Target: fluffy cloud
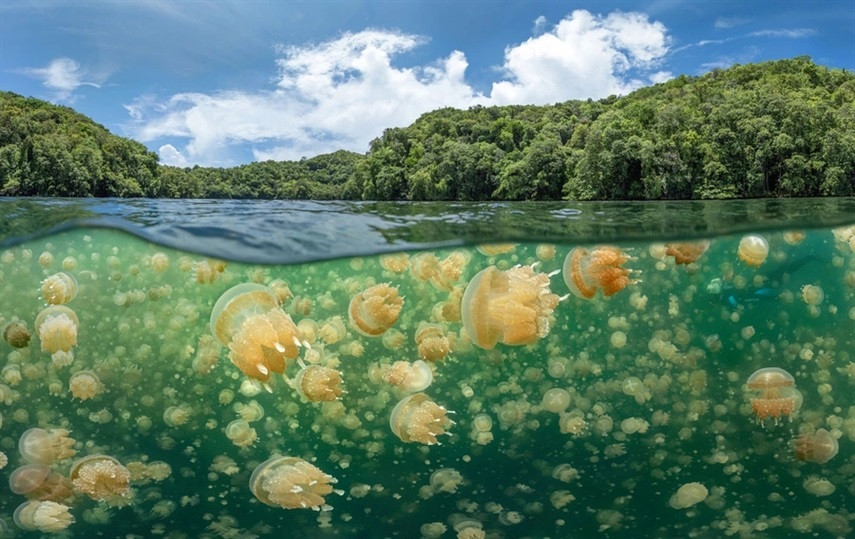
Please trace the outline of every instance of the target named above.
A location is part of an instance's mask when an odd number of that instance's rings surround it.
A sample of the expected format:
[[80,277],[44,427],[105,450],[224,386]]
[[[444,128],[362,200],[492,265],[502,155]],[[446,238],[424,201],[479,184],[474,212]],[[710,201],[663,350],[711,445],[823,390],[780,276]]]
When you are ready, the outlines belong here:
[[160,159],[160,163],[164,165],[180,167],[185,167],[189,164],[186,159],[175,147],[170,144],[165,144],[160,147],[158,151]]
[[84,80],[87,76],[78,63],[72,59],[64,57],[54,59],[51,63],[44,67],[38,68],[29,68],[25,70],[26,74],[42,81],[43,85],[56,93],[58,99],[63,100],[68,99],[73,92],[79,87],[85,85],[96,87],[101,87],[98,83]]
[[614,13],[604,17],[577,10],[547,32],[544,19],[535,22],[544,32],[504,51],[503,80],[494,84],[490,96],[477,92],[464,80],[468,62],[462,51],[452,51],[448,56],[423,66],[401,67],[394,65],[394,57],[425,43],[422,37],[393,31],[370,29],[318,44],[279,47],[275,85],[269,89],[255,92],[181,93],[159,103],[148,95],[126,106],[134,122],[137,137],[146,142],[174,137],[189,140],[181,152],[170,143],[160,148],[163,162],[177,163],[181,159],[198,164],[226,164],[222,156],[233,145],[250,145],[255,159],[297,159],[344,148],[363,153],[384,128],[408,125],[425,112],[445,106],[464,108],[477,104],[550,103],[575,98],[598,98],[614,93],[625,93],[641,85],[640,79],[663,80],[671,74],[653,69],[669,48],[665,27],[637,13]]
[[653,66],[668,50],[668,40],[665,26],[658,22],[650,22],[644,14],[615,12],[605,17],[597,16],[583,10],[577,10],[563,20],[551,31],[530,39],[519,45],[506,48],[504,68],[509,80],[493,83],[491,98],[497,104],[545,104],[574,98],[601,97],[613,94],[624,94],[642,85],[639,81],[624,77],[631,69],[644,70]]

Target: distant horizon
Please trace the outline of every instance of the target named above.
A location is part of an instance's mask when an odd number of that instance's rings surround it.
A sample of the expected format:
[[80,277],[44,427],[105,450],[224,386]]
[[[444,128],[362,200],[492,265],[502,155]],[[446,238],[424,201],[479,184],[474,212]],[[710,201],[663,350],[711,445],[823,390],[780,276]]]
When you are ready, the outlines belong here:
[[467,108],[474,105],[539,105],[625,93],[684,74],[696,77],[715,68],[805,55],[827,67],[855,70],[855,6],[849,2],[722,2],[702,5],[679,1],[585,2],[523,2],[452,4],[379,2],[269,3],[131,1],[117,4],[7,0],[0,4],[0,89],[68,106],[122,136],[140,141],[160,156],[161,165],[229,167],[269,159],[295,161],[341,150],[363,154],[384,128],[407,126],[424,113],[443,107]]

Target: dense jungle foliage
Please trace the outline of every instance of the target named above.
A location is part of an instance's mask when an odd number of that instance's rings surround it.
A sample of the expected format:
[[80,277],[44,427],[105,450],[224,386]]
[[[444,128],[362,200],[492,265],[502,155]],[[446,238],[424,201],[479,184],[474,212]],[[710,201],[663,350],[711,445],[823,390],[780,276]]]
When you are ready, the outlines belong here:
[[623,96],[542,106],[473,107],[468,110],[442,109],[425,114],[408,127],[388,129],[373,141],[366,156],[343,151],[294,162],[259,162],[232,168],[180,168],[157,165],[157,156],[137,142],[112,135],[105,128],[70,109],[4,92],[0,93],[0,195],[93,196],[419,200],[622,199],[666,199],[841,195],[855,195],[855,76],[850,72],[818,66],[805,56],[793,59],[737,66],[696,77],[683,76]]

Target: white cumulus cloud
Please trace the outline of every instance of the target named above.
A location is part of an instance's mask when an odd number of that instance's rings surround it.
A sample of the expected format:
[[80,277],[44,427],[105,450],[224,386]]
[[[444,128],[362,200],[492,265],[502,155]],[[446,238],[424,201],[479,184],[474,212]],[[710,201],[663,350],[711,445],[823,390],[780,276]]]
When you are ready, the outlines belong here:
[[67,99],[78,87],[86,85],[98,88],[101,84],[91,81],[84,80],[90,76],[81,68],[79,63],[70,58],[63,57],[52,60],[47,66],[38,68],[28,68],[24,70],[25,74],[41,80],[43,85],[57,94],[57,98],[61,100]]
[[[576,98],[599,98],[614,93],[625,93],[641,85],[641,80],[662,81],[671,75],[655,68],[669,48],[666,27],[640,14],[616,12],[604,17],[577,10],[549,30],[544,24],[544,32],[522,43],[506,47],[501,80],[493,84],[490,96],[476,91],[465,79],[468,62],[464,53],[456,50],[427,64],[413,67],[396,66],[395,57],[426,43],[423,37],[390,30],[372,29],[351,33],[323,43],[278,47],[274,85],[264,90],[177,94],[162,102],[145,95],[127,106],[136,136],[144,141],[172,142],[161,147],[161,158],[174,163],[180,158],[191,164],[228,164],[222,157],[232,145],[250,146],[255,159],[297,159],[341,149],[364,152],[384,128],[409,125],[423,113],[445,106],[464,108],[477,104],[550,103]],[[170,138],[186,141],[184,147],[172,145],[180,143]]]
[[170,144],[165,144],[160,147],[158,151],[161,164],[171,166],[182,167],[186,167],[188,163],[185,157],[175,147]]

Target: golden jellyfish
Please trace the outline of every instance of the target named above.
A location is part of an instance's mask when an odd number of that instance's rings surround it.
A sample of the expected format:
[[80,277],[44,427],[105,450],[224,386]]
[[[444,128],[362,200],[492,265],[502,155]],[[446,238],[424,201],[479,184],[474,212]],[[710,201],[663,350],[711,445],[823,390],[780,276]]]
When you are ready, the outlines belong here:
[[42,294],[45,302],[51,305],[58,305],[68,303],[75,298],[78,292],[78,283],[76,278],[71,274],[64,272],[60,272],[47,277],[42,283]]
[[403,392],[410,393],[420,392],[429,387],[433,380],[433,373],[429,365],[421,360],[416,360],[415,362],[397,361],[388,366],[383,372],[381,380],[394,386]]
[[769,246],[767,241],[763,236],[757,235],[747,235],[741,238],[738,248],[738,255],[739,259],[749,266],[758,267],[766,260],[769,252]]
[[670,499],[668,504],[675,509],[683,509],[697,504],[706,499],[709,493],[708,489],[703,484],[696,482],[683,484]]
[[103,386],[97,374],[88,370],[75,372],[69,379],[69,388],[73,397],[82,400],[87,400],[95,397],[103,391]]
[[27,464],[16,469],[9,475],[9,489],[15,494],[22,495],[30,499],[41,500],[62,501],[67,499],[73,495],[71,481],[57,472],[52,472],[48,466],[41,464]]
[[257,499],[266,505],[288,509],[311,509],[317,511],[328,511],[333,508],[325,502],[325,497],[334,492],[333,485],[338,481],[307,461],[296,457],[278,456],[273,457],[262,463],[253,471],[249,481],[250,490]]
[[499,342],[511,346],[532,344],[549,333],[551,316],[560,299],[557,295],[550,292],[550,275],[535,271],[534,266],[516,266],[506,271],[499,270],[496,266],[490,266],[474,276],[467,286],[462,299],[461,310],[464,328],[471,341],[483,349],[491,349]]
[[18,527],[26,531],[38,531],[44,533],[56,533],[66,529],[76,520],[70,513],[70,507],[53,501],[28,501],[18,507],[13,514],[13,520]]
[[415,333],[415,340],[420,358],[433,362],[441,360],[448,356],[451,351],[451,344],[446,333],[444,326],[422,321],[418,326]]
[[292,383],[295,390],[308,401],[313,402],[327,402],[337,400],[342,393],[341,384],[342,381],[341,374],[338,370],[328,367],[320,365],[309,365],[303,367],[297,374]]
[[793,443],[795,455],[799,460],[813,462],[819,464],[824,464],[837,455],[839,447],[838,441],[830,432],[823,428],[819,428],[814,432],[805,432],[796,437]]
[[816,496],[821,497],[827,496],[833,494],[836,489],[835,485],[826,479],[812,475],[803,481],[803,486],[806,491]]
[[458,250],[452,252],[445,258],[438,262],[435,272],[430,279],[431,284],[438,290],[450,291],[454,288],[454,284],[459,280],[466,266],[471,259],[471,254],[467,251]]
[[483,255],[490,257],[508,253],[512,251],[516,248],[517,244],[513,243],[496,243],[494,244],[484,244],[476,246],[476,250]]
[[590,249],[582,247],[573,248],[565,259],[562,271],[565,283],[573,294],[582,299],[592,299],[598,290],[602,289],[603,295],[610,296],[630,285],[639,282],[629,277],[633,270],[621,267],[632,258],[616,246],[599,246]]
[[802,231],[786,231],[782,233],[783,240],[789,245],[794,246],[800,244],[805,238],[805,233]]
[[801,296],[803,301],[810,306],[818,306],[824,301],[824,292],[822,288],[816,285],[808,284],[801,287]]
[[542,398],[542,408],[550,412],[559,414],[564,412],[569,407],[572,398],[569,392],[561,388],[552,388],[545,392]]
[[59,351],[70,352],[71,348],[77,344],[79,320],[75,312],[71,309],[62,305],[54,305],[42,310],[35,319],[35,326],[40,338],[42,350],[53,354]]
[[275,295],[268,287],[253,283],[244,283],[227,290],[217,301],[212,311],[210,325],[213,334],[230,350],[229,359],[248,377],[265,382],[270,378],[272,372],[281,373],[285,370],[287,361],[296,358],[302,345],[299,331],[289,315],[282,311]]
[[284,305],[293,295],[289,285],[283,279],[276,279],[267,284],[276,297],[279,304]]
[[431,252],[420,252],[409,258],[409,269],[412,276],[418,280],[423,281],[427,281],[434,277],[438,271],[439,261],[435,254]]
[[698,260],[708,249],[710,245],[710,241],[705,241],[693,242],[671,243],[665,243],[665,255],[673,257],[677,265],[688,265]]
[[407,270],[409,263],[409,255],[406,253],[395,253],[391,254],[380,255],[379,262],[382,268],[393,273],[401,273]]
[[226,426],[225,431],[226,437],[237,447],[245,448],[254,445],[257,439],[257,432],[245,419],[239,419],[231,422]]
[[437,437],[443,434],[453,423],[447,416],[449,410],[434,402],[423,393],[416,393],[403,399],[397,403],[390,416],[390,426],[393,433],[404,442],[416,442],[428,445],[438,444]]
[[333,316],[325,321],[320,327],[318,331],[318,337],[326,344],[334,344],[342,340],[348,333],[341,316]]
[[801,403],[800,395],[795,388],[794,378],[785,370],[775,367],[767,367],[754,372],[749,378],[746,384],[747,388],[755,393],[750,403],[757,418],[761,423],[769,417],[774,418],[776,422],[782,416],[791,417]]
[[105,455],[95,454],[76,460],[72,465],[70,472],[70,478],[75,490],[80,493],[84,494],[96,501],[101,501],[111,506],[123,506],[130,503],[132,496],[130,486],[131,472],[115,458]]
[[7,323],[2,329],[2,334],[3,338],[8,344],[14,348],[26,348],[29,344],[31,337],[30,332],[25,322],[18,320],[14,320]]
[[226,263],[219,260],[210,259],[194,262],[195,278],[197,283],[202,284],[210,284],[216,282],[224,271],[226,267]]
[[351,300],[348,310],[348,314],[351,325],[362,335],[374,337],[381,335],[397,322],[402,309],[403,299],[399,296],[397,288],[385,283],[376,285],[356,294]]
[[30,428],[22,434],[19,440],[19,451],[25,461],[36,464],[49,465],[72,457],[77,453],[73,447],[75,440],[69,437],[69,431],[65,429],[53,429],[47,430],[39,428]]

